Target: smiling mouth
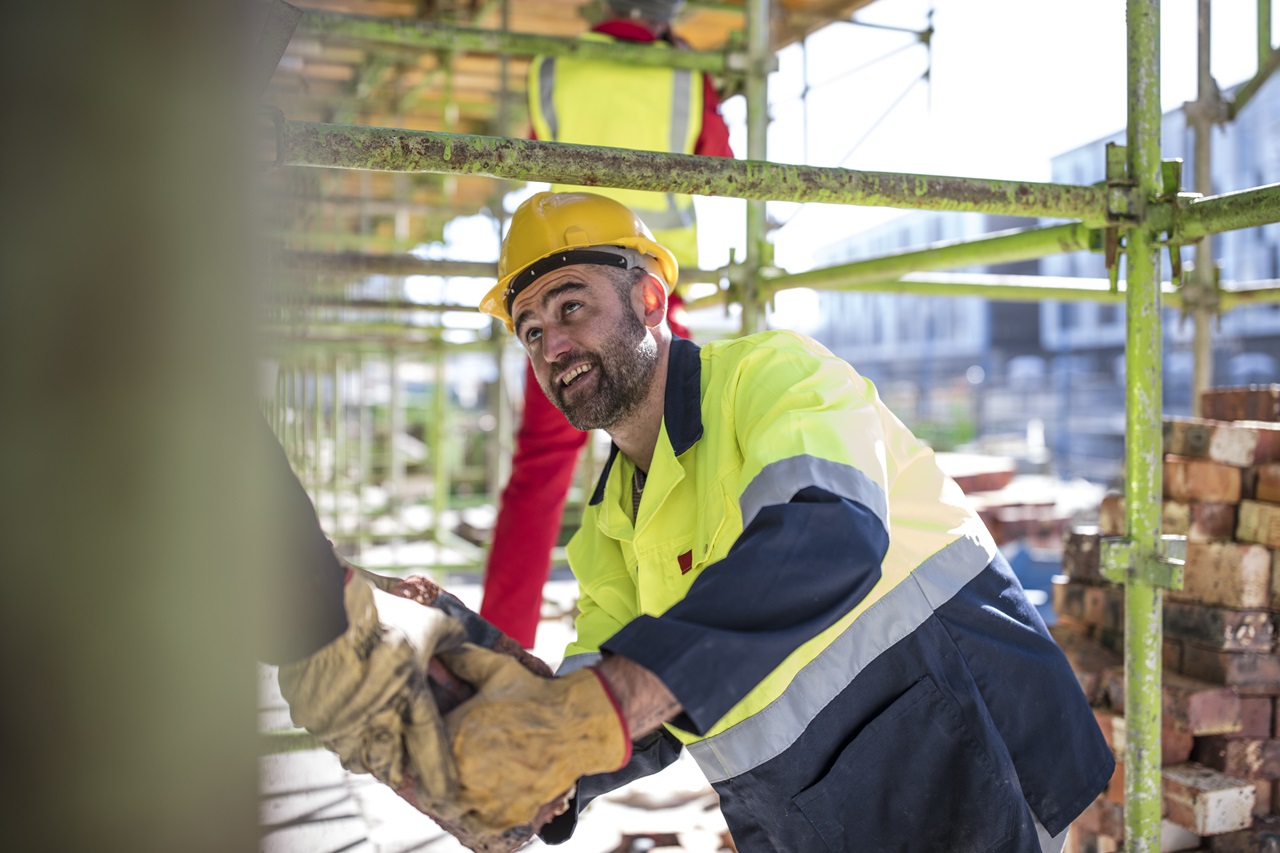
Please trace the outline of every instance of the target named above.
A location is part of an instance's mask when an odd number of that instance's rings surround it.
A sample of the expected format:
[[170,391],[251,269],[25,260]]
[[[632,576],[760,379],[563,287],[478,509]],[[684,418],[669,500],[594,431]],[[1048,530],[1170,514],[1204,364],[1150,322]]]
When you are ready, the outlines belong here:
[[583,364],[568,371],[560,377],[559,382],[562,387],[567,387],[577,380],[581,376],[591,370],[591,364]]

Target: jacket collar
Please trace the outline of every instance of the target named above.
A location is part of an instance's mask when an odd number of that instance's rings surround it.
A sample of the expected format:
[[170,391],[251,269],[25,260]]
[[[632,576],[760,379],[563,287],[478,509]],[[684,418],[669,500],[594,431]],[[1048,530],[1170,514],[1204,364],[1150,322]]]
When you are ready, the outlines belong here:
[[[703,435],[701,412],[701,371],[700,348],[688,340],[673,336],[669,352],[664,404],[664,424],[674,455],[678,457],[692,447]],[[589,504],[597,505],[602,502],[606,484],[620,448],[613,444]]]

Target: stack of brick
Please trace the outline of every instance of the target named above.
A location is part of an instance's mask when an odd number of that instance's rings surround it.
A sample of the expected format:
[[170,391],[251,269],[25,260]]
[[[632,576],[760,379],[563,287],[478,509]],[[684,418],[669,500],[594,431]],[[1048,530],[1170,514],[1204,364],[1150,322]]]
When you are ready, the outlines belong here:
[[[1237,853],[1280,851],[1280,651],[1276,646],[1276,621],[1280,605],[1280,496],[1280,385],[1207,391],[1202,399],[1203,418],[1168,418],[1164,424],[1162,525],[1165,533],[1187,536],[1183,589],[1165,593],[1161,753],[1164,806],[1161,849]],[[1097,527],[1074,527],[1064,538],[1063,575],[1055,580],[1053,603],[1059,621],[1052,631],[1067,655],[1117,756],[1118,769],[1108,788],[1074,825],[1067,853],[1106,853],[1123,847],[1124,707],[1123,661],[1124,589],[1100,575],[1100,537],[1124,535],[1123,497],[1109,494],[1102,502]]]

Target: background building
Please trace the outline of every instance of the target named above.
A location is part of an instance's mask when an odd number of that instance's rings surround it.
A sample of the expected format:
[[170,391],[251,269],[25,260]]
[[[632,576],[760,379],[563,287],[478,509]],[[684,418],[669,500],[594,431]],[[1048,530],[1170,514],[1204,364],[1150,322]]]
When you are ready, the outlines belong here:
[[[882,395],[917,429],[945,450],[964,443],[1035,459],[1041,435],[1055,473],[1110,484],[1121,475],[1123,458],[1125,313],[1123,305],[1082,302],[1007,303],[978,298],[828,292],[820,294],[821,320],[813,335],[879,385]],[[1232,123],[1213,130],[1214,193],[1280,182],[1280,82],[1272,78]],[[1019,218],[915,211],[827,248],[817,260],[820,265],[833,264],[1036,223]],[[1214,330],[1214,385],[1280,381],[1280,305],[1256,305],[1225,312]],[[1280,279],[1280,224],[1217,235],[1213,248],[1224,284]],[[1191,408],[1192,324],[1170,309],[1164,323],[1165,411],[1185,415]],[[1106,278],[1102,255],[1080,252],[1013,264],[968,268],[970,272]],[[1109,142],[1124,143],[1122,132],[1053,157],[1051,181],[1087,185],[1104,178],[1105,148]],[[1181,109],[1165,114],[1162,131],[1164,157],[1184,159],[1184,186],[1195,186],[1190,162],[1194,136]]]

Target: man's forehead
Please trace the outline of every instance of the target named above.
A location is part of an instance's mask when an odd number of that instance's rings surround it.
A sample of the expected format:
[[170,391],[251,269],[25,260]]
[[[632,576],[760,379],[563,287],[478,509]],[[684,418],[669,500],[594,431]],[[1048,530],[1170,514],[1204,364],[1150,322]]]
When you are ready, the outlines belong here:
[[559,268],[542,276],[518,294],[512,304],[511,315],[519,322],[522,311],[533,308],[540,303],[549,290],[558,285],[569,283],[576,283],[589,288],[608,282],[606,267],[593,264],[578,264]]

